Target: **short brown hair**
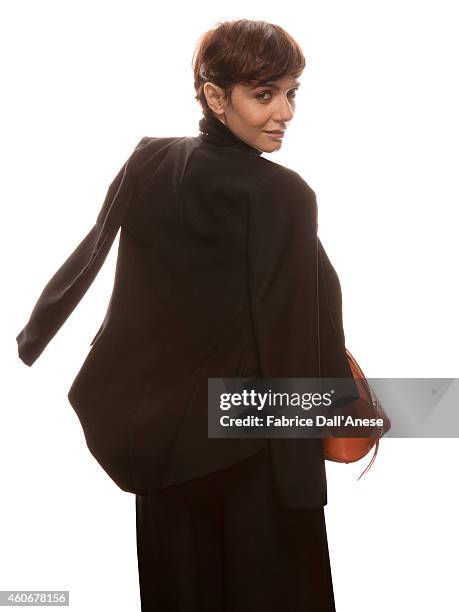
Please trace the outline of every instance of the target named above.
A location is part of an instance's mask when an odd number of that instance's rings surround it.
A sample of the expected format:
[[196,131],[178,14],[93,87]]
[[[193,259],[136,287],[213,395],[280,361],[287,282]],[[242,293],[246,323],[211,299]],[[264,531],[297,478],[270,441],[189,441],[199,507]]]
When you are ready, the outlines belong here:
[[203,33],[197,42],[193,55],[192,64],[196,94],[195,98],[200,104],[205,116],[212,114],[203,91],[205,83],[210,81],[223,88],[226,94],[230,94],[232,87],[238,83],[255,84],[276,80],[288,76],[298,78],[304,69],[306,62],[300,46],[282,27],[262,20],[238,19],[240,20],[217,22],[217,26]]

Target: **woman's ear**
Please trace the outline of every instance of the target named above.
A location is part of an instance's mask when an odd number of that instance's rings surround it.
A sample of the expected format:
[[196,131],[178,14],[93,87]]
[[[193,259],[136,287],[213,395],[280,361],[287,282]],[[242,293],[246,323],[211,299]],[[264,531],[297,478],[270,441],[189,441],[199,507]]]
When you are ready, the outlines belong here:
[[224,90],[219,86],[211,82],[206,82],[203,89],[206,100],[209,107],[215,114],[219,115],[223,113],[225,109],[226,103],[226,96]]

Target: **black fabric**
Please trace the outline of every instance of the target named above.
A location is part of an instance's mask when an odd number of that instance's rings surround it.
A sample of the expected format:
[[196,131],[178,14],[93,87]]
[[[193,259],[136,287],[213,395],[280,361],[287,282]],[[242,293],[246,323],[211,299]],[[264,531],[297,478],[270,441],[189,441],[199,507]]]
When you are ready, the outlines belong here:
[[202,140],[206,145],[210,144],[214,144],[220,147],[225,146],[234,147],[246,152],[257,155],[261,155],[262,151],[253,147],[239,138],[221,121],[213,115],[209,115],[207,116],[203,116],[199,122],[199,129]]
[[114,178],[92,228],[44,287],[26,324],[17,337],[19,357],[29,366],[33,364],[79,303],[99,271],[121,226],[113,290],[104,319],[67,396],[81,423],[88,449],[115,483],[125,491],[142,494],[193,479],[229,467],[269,446],[273,463],[273,475],[284,504],[291,508],[321,507],[327,503],[326,477],[322,439],[209,438],[207,430],[207,380],[212,377],[308,377],[353,378],[345,352],[339,280],[317,235],[318,218],[315,192],[297,172],[262,157],[258,151],[240,139],[215,117],[200,122],[200,135],[189,137],[143,137]]
[[136,496],[137,542],[140,591],[143,612],[334,612],[335,608],[324,512],[324,508],[289,509],[282,505],[273,480],[269,450],[265,449],[255,455],[223,470],[143,496]]

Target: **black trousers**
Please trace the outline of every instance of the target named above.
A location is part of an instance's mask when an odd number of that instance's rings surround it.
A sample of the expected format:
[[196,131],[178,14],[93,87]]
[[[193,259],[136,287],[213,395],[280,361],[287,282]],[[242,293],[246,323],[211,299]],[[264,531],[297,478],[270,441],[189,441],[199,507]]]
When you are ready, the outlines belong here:
[[290,509],[280,505],[272,475],[269,447],[227,468],[187,482],[171,486],[147,496],[136,496],[137,551],[142,612],[335,612],[334,599],[324,512],[324,508]]

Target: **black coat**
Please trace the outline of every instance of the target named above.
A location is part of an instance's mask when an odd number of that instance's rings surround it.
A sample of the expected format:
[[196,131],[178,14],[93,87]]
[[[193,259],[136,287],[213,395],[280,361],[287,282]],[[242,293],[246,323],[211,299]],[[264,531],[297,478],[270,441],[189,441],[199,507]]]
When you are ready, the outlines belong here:
[[327,504],[326,476],[321,438],[209,438],[207,434],[207,379],[211,377],[353,377],[345,353],[340,282],[317,235],[317,207],[315,193],[297,172],[261,157],[261,152],[241,140],[217,119],[201,119],[197,137],[143,137],[110,185],[95,225],[45,286],[27,323],[17,337],[19,357],[31,367],[82,298],[104,262],[121,225],[114,285],[106,316],[69,391],[68,398],[80,420],[89,450],[121,489],[140,494],[224,468],[270,445],[273,469],[280,494],[288,507],[318,507]]

